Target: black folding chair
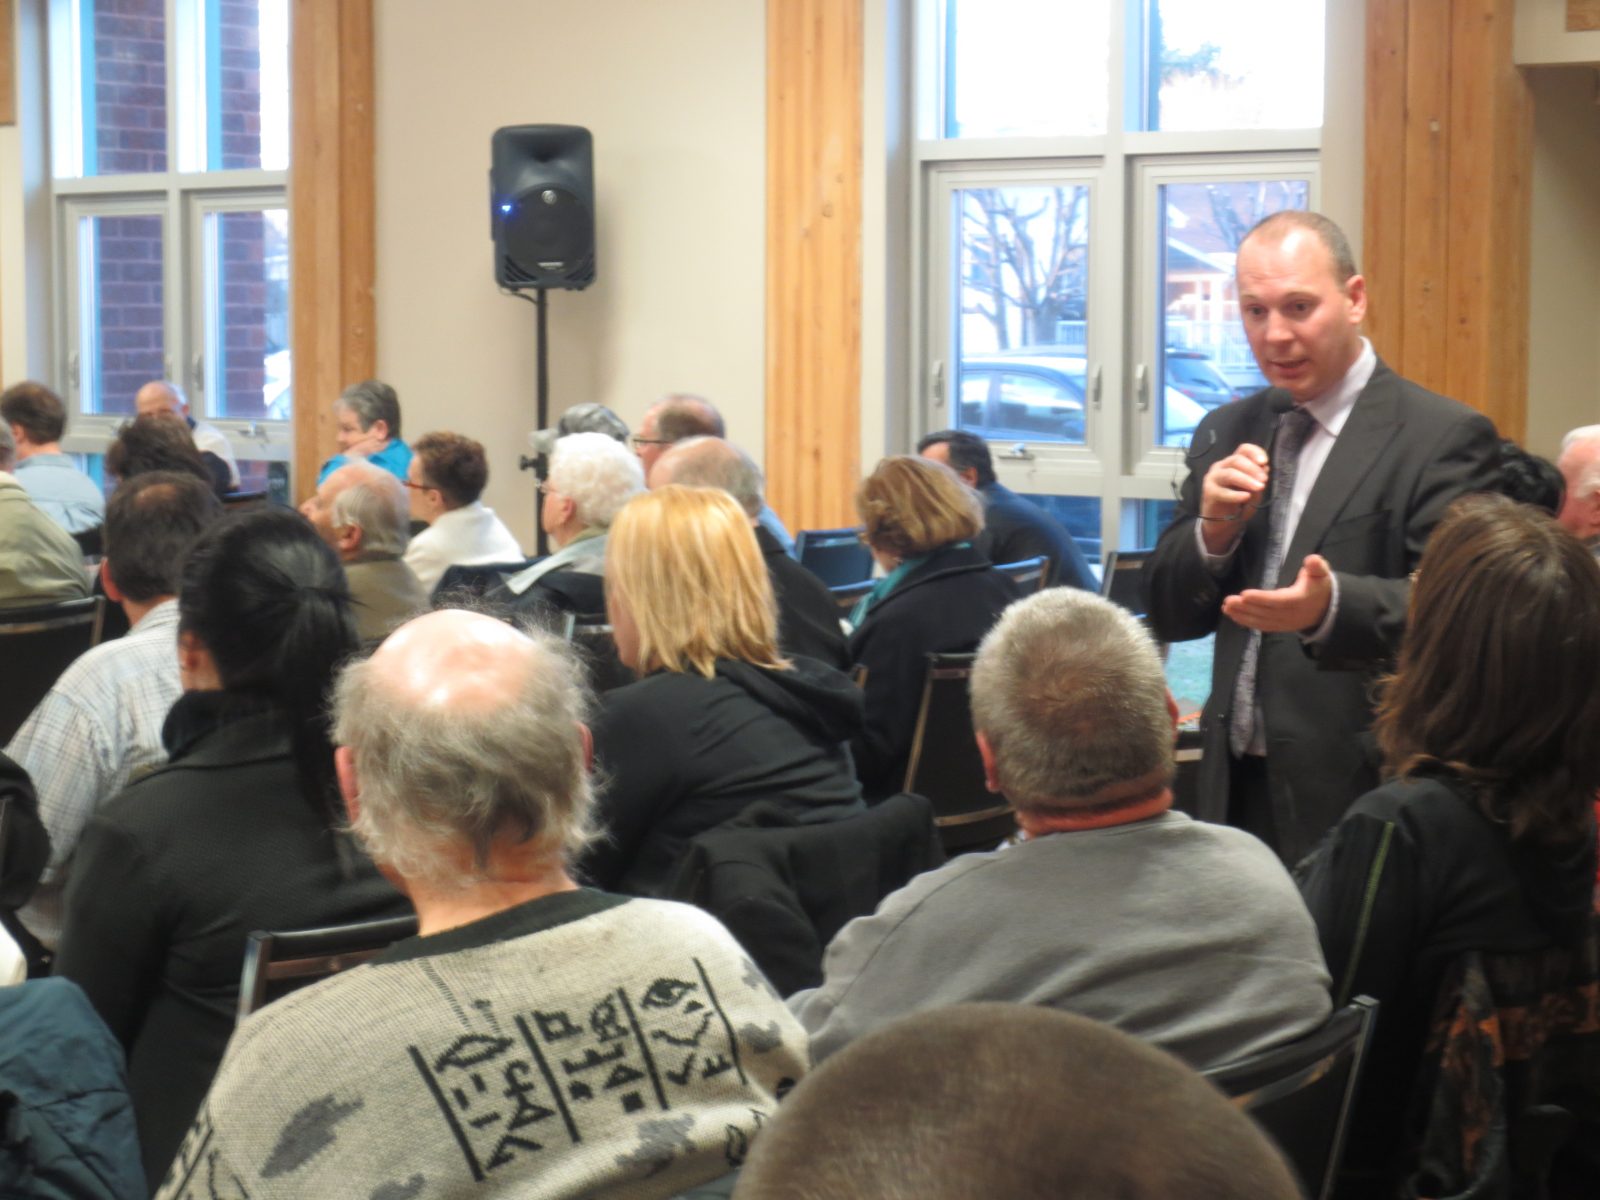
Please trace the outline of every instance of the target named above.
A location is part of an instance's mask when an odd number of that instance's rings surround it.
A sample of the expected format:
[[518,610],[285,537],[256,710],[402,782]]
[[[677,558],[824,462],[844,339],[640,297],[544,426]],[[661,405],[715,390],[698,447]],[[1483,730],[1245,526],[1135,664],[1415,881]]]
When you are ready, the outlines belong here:
[[848,617],[860,598],[872,590],[876,582],[870,578],[854,583],[830,586],[829,590],[840,608],[842,617]]
[[970,707],[969,682],[975,655],[930,653],[903,790],[925,796],[931,801],[946,854],[993,848],[1016,832],[1015,814],[1003,797],[987,790],[983,766],[975,740]]
[[442,601],[472,602],[480,599],[492,589],[503,583],[506,578],[519,572],[529,565],[529,559],[512,562],[478,565],[453,564],[444,571],[429,598],[436,604]]
[[1360,1075],[1370,1027],[1378,1004],[1362,995],[1334,1013],[1320,1029],[1296,1041],[1208,1070],[1204,1075],[1250,1115],[1272,1137],[1298,1175],[1307,1195],[1315,1200],[1330,1197],[1342,1154],[1349,1113]]
[[414,913],[403,916],[308,930],[272,932],[254,931],[248,936],[239,993],[238,1016],[241,1020],[266,1004],[295,990],[370,960],[388,946],[417,933],[418,923]]
[[100,642],[106,600],[102,595],[81,599],[23,608],[0,609],[0,663],[4,663],[4,686],[0,688],[0,745],[7,744],[65,669],[86,650]]
[[1143,579],[1143,567],[1152,552],[1149,548],[1137,550],[1108,551],[1104,560],[1100,595],[1140,617],[1144,617],[1149,612],[1149,593]]
[[616,647],[613,628],[610,624],[589,621],[570,614],[566,618],[567,627],[566,635],[583,664],[590,686],[597,695],[636,681],[637,675],[621,661]]
[[830,587],[856,583],[871,577],[873,566],[871,551],[859,538],[862,529],[857,527],[831,530],[801,530],[796,538],[796,554],[798,561]]
[[1031,558],[1004,564],[997,564],[994,569],[1008,577],[1018,586],[1022,594],[1027,595],[1045,588],[1049,574],[1050,562],[1048,556],[1036,556]]

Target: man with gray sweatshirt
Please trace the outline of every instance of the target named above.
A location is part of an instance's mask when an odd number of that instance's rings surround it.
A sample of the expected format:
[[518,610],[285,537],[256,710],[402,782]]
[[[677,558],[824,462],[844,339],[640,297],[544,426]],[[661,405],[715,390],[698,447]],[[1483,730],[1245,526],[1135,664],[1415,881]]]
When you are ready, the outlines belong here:
[[981,644],[972,680],[972,707],[989,788],[1011,802],[1026,840],[994,853],[964,855],[888,897],[875,914],[847,924],[826,951],[823,984],[788,1001],[810,1035],[814,1060],[910,1012],[976,1001],[1011,1001],[1064,1009],[1101,1021],[1162,1047],[1202,1070],[1307,1034],[1330,1016],[1329,982],[1312,919],[1276,855],[1249,833],[1194,821],[1170,808],[1176,708],[1169,697],[1157,649],[1136,619],[1101,598],[1077,589],[1052,589],[1013,605]]

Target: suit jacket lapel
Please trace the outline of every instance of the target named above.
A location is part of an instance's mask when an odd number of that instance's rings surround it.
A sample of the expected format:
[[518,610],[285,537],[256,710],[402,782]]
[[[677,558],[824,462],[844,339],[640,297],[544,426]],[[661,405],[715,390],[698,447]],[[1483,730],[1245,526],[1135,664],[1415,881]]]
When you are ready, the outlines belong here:
[[1279,587],[1293,581],[1305,556],[1315,550],[1363,479],[1395,439],[1403,423],[1398,404],[1397,377],[1380,361],[1366,388],[1360,393],[1312,488],[1280,571]]

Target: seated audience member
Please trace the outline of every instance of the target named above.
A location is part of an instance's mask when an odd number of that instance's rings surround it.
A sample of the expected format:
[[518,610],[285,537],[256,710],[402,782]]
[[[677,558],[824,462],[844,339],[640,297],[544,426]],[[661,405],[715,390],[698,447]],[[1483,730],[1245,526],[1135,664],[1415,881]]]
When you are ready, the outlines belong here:
[[28,492],[12,474],[15,448],[9,428],[0,423],[0,609],[34,606],[87,597],[91,593],[88,576],[84,569],[82,552],[73,537],[35,505]]
[[[648,478],[656,462],[668,447],[691,437],[726,438],[725,423],[717,408],[703,397],[685,393],[668,394],[646,410],[637,432],[631,438]],[[794,540],[777,514],[763,502],[758,520],[790,555],[795,552]]]
[[89,821],[80,840],[65,897],[65,922],[54,971],[79,983],[125,1049],[147,1175],[159,1182],[201,1103],[235,1022],[243,950],[250,931],[315,928],[403,913],[407,904],[343,833],[325,705],[334,671],[358,646],[343,573],[335,556],[298,514],[275,507],[227,514],[199,537],[183,565],[179,590],[178,654],[184,691],[162,731],[170,762],[133,782]]
[[547,479],[541,483],[541,525],[555,550],[507,578],[503,587],[492,590],[485,599],[491,605],[501,604],[528,613],[553,611],[586,615],[603,614],[605,606],[603,572],[608,529],[622,505],[645,489],[640,462],[620,441],[601,432],[581,432],[559,437],[551,453]]
[[1098,584],[1078,543],[1053,515],[998,482],[988,444],[983,438],[965,431],[945,430],[926,435],[918,444],[919,455],[952,468],[965,485],[977,491],[984,503],[984,530],[975,544],[994,564],[1007,564],[1042,555],[1049,558],[1048,586],[1065,585],[1098,592]]
[[122,423],[105,455],[104,464],[107,475],[120,483],[148,471],[171,471],[190,474],[203,481],[220,497],[228,492],[220,471],[207,464],[184,425],[178,422],[154,417],[143,417]]
[[371,461],[406,482],[413,451],[401,438],[401,410],[395,389],[383,381],[371,379],[347,386],[333,405],[337,424],[336,441],[340,452],[323,464],[318,477],[319,484],[332,472],[354,460]]
[[1548,460],[1530,453],[1508,438],[1500,441],[1500,492],[1514,500],[1538,508],[1552,516],[1560,514],[1565,495],[1565,482],[1559,469]]
[[104,517],[105,499],[98,485],[62,452],[59,444],[66,428],[66,413],[60,397],[39,383],[25,382],[0,392],[0,420],[8,426],[15,445],[16,463],[13,474],[28,492],[35,505],[70,534],[98,528]]
[[1302,1036],[1330,1015],[1329,982],[1311,919],[1286,871],[1265,844],[1239,830],[1194,821],[1170,807],[1177,708],[1169,696],[1158,650],[1136,618],[1096,595],[1065,588],[1043,592],[1013,606],[981,645],[971,682],[974,723],[989,787],[1011,803],[1027,840],[993,853],[964,855],[886,898],[875,915],[847,924],[827,949],[823,985],[789,1000],[811,1035],[815,1060],[906,1013],[972,1001],[1014,1001],[1060,1008],[1115,1025],[1206,1069]]
[[255,1199],[310,1196],[667,1197],[729,1171],[806,1063],[803,1034],[724,928],[696,909],[659,901],[627,899],[576,887],[568,863],[592,835],[583,693],[570,652],[548,635],[530,638],[482,614],[443,610],[420,618],[394,633],[367,662],[348,667],[338,686],[336,728],[340,784],[357,837],[415,904],[420,932],[365,964],[269,1006],[241,1026],[161,1198],[212,1196],[218,1178]]
[[[1358,800],[1302,870],[1302,890],[1317,921],[1338,999],[1367,993],[1381,1004],[1346,1148],[1352,1196],[1389,1196],[1408,1169],[1409,1106],[1417,1102],[1418,1070],[1446,972],[1467,952],[1569,951],[1590,935],[1597,850],[1593,806],[1600,776],[1600,568],[1582,546],[1546,516],[1495,495],[1459,500],[1431,534],[1418,566],[1397,671],[1381,700],[1375,727],[1389,781]],[[1586,1097],[1591,1115],[1600,1099],[1593,1091]]]
[[839,607],[827,587],[815,574],[800,565],[758,518],[763,505],[761,470],[745,452],[718,437],[697,437],[678,442],[658,459],[649,476],[652,488],[670,483],[719,488],[731,494],[749,516],[774,589],[778,612],[780,649],[786,653],[805,655],[841,669],[849,666]]
[[366,643],[386,636],[393,628],[428,608],[428,593],[402,558],[409,538],[409,507],[405,487],[390,473],[372,463],[357,460],[329,474],[300,509],[326,543],[338,554],[347,578],[360,639]]
[[521,547],[493,511],[479,500],[488,480],[488,467],[483,444],[459,434],[442,432],[425,435],[415,443],[413,456],[403,478],[410,493],[411,516],[428,524],[428,528],[413,536],[403,558],[426,590],[431,593],[448,567],[455,565],[482,565],[523,561]]
[[1258,1127],[1198,1074],[1170,1055],[1097,1021],[1021,1005],[969,1004],[907,1018],[864,1038],[817,1068],[792,1092],[757,1142],[733,1194],[736,1200],[1055,1200],[1071,1197],[1154,1200],[1296,1200],[1301,1195],[1294,1174]]
[[1565,494],[1558,518],[1561,524],[1600,557],[1600,424],[1575,428],[1564,435],[1557,464],[1565,482]]
[[983,522],[980,499],[945,465],[909,455],[885,458],[857,490],[856,505],[865,530],[863,536],[885,574],[852,613],[853,631],[848,644],[849,659],[866,667],[866,725],[852,747],[858,775],[869,800],[891,795],[903,788],[925,676],[927,653],[972,652],[1003,610],[1018,596],[1017,588],[973,546]]
[[847,742],[861,727],[862,695],[843,673],[810,659],[779,655],[771,584],[747,517],[727,494],[713,489],[667,486],[634,498],[619,514],[609,535],[605,570],[607,605],[621,661],[638,673],[638,681],[606,693],[594,729],[595,755],[604,778],[598,811],[605,836],[588,849],[581,863],[583,875],[598,886],[643,895],[663,895],[691,837],[731,820],[759,800],[805,816],[833,806],[843,815],[860,807]]
[[122,484],[113,495],[107,514],[101,576],[109,601],[123,605],[132,632],[90,649],[73,662],[34,710],[6,749],[31,775],[52,846],[49,867],[31,902],[20,913],[21,922],[47,947],[54,948],[60,936],[62,897],[83,826],[136,775],[167,761],[161,729],[181,690],[178,657],[178,574],[191,544],[222,512],[211,490],[191,475],[149,471]]
[[240,476],[233,450],[226,436],[217,428],[193,417],[183,392],[176,384],[163,380],[147,382],[135,395],[136,414],[140,417],[163,417],[180,422],[188,428],[197,449],[208,464],[208,469],[216,471],[212,458],[226,470],[224,491],[236,491],[240,485]]

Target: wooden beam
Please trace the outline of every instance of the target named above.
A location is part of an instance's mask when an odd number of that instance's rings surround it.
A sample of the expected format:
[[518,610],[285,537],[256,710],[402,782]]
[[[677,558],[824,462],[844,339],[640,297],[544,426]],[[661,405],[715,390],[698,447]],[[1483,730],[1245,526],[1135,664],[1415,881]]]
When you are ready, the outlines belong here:
[[375,368],[374,298],[375,256],[373,21],[372,0],[294,0],[291,29],[291,162],[289,177],[295,496],[298,502],[315,490],[317,469],[336,449],[331,401],[346,384],[371,376]]
[[861,341],[863,0],[768,0],[766,384],[766,461],[769,502],[793,529],[855,524],[853,494],[859,475]]
[[13,0],[0,0],[0,126],[10,126],[16,124],[15,47],[15,14]]
[[1595,31],[1600,29],[1600,0],[1568,0],[1567,9],[1566,30],[1570,32]]
[[1374,297],[1367,330],[1380,356],[1408,378],[1476,407],[1494,419],[1503,435],[1520,439],[1525,430],[1532,107],[1526,83],[1512,61],[1513,0],[1368,0],[1364,268]]

